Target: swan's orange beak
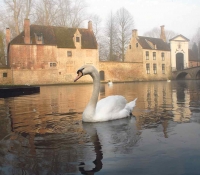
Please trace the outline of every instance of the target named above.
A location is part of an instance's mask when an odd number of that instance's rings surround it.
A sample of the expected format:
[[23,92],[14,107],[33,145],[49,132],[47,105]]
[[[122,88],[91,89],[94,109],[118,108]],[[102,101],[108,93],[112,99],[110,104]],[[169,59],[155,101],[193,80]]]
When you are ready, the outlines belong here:
[[75,82],[84,75],[83,74],[81,71],[78,71],[77,73],[77,77],[74,79],[74,83]]

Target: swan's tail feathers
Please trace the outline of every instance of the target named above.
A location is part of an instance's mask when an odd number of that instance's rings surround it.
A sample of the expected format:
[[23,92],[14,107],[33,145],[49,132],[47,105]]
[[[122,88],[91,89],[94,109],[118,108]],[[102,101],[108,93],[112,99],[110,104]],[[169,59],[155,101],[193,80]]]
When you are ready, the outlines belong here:
[[128,110],[130,110],[131,113],[133,109],[136,105],[136,102],[137,98],[136,99],[126,104],[125,108]]

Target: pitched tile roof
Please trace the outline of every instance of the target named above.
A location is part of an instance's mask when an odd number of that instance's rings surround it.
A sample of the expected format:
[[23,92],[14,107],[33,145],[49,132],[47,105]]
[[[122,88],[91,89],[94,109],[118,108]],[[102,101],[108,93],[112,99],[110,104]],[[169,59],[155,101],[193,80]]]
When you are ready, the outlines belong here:
[[[76,32],[77,28],[70,28],[64,27],[50,26],[34,25],[30,25],[30,32],[31,40],[31,44],[35,45],[36,43],[35,38],[35,34],[39,35],[42,34],[43,38],[43,44],[46,45],[55,45],[59,48],[75,48],[74,42],[73,41],[74,33]],[[78,28],[79,31],[82,37],[81,40],[82,49],[97,49],[97,44],[96,39],[93,32],[88,30],[89,29],[82,29]],[[23,45],[24,43],[24,31],[21,33],[10,42],[11,45]]]
[[163,39],[158,38],[154,38],[142,36],[138,36],[138,40],[137,38],[139,44],[140,44],[143,49],[156,50],[170,51],[170,45],[162,40]]

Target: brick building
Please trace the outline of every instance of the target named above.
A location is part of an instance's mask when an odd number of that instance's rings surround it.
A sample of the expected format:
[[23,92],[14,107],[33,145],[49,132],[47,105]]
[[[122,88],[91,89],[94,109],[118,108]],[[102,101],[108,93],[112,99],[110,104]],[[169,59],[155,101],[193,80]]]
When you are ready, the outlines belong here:
[[138,36],[138,32],[135,28],[132,32],[132,37],[129,44],[125,57],[125,61],[128,62],[139,62],[143,64],[142,70],[144,77],[145,80],[166,80],[171,77],[170,54],[170,47],[166,40],[164,28],[164,26],[161,26],[161,33],[160,38],[155,38],[142,36]]
[[8,63],[13,73],[13,84],[53,84],[71,82],[73,81],[76,71],[76,69],[85,64],[91,64],[98,68],[99,67],[99,63],[98,46],[92,28],[92,22],[89,20],[87,29],[79,28],[70,28],[53,26],[31,25],[29,20],[25,18],[24,25],[24,31],[20,33],[17,37],[10,41],[10,32],[8,28],[6,31],[6,39],[8,47]]

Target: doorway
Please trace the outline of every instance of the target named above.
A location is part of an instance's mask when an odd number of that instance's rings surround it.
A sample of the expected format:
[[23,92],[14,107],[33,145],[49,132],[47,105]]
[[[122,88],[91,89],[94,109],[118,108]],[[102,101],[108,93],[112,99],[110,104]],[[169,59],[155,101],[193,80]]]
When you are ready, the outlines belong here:
[[104,71],[100,71],[100,80],[103,81],[104,81]]
[[176,69],[179,70],[183,70],[184,68],[184,57],[183,53],[177,53],[176,56]]

